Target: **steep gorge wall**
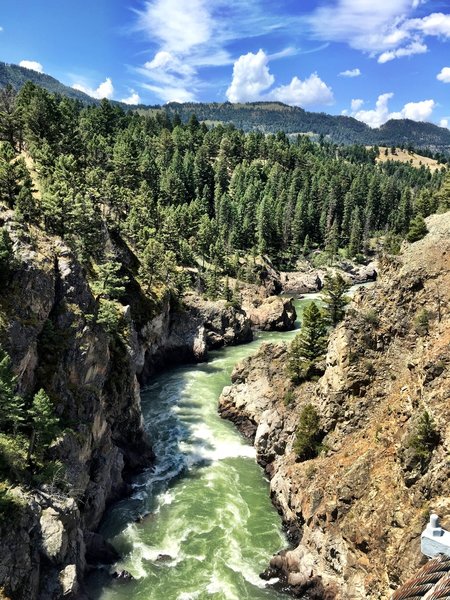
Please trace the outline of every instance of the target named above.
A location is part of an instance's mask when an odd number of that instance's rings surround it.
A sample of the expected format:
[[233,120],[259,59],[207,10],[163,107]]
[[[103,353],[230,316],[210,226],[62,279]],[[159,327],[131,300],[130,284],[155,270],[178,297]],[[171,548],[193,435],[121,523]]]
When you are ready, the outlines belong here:
[[[431,510],[449,519],[450,501],[448,493],[450,429],[449,394],[450,378],[450,213],[427,218],[429,234],[421,241],[405,246],[399,259],[383,262],[381,278],[374,289],[361,289],[344,320],[330,336],[324,376],[316,383],[308,382],[298,387],[289,396],[290,384],[285,374],[286,345],[264,345],[258,353],[237,366],[233,375],[233,385],[224,391],[219,404],[222,415],[234,421],[244,434],[254,441],[259,461],[269,475],[272,498],[285,522],[293,548],[273,558],[266,576],[280,576],[280,587],[299,597],[350,599],[387,599],[395,588],[413,574],[421,561],[419,536]],[[320,413],[324,450],[317,458],[298,463],[293,448],[300,411],[309,402]],[[410,442],[425,411],[430,415],[440,438],[425,462],[421,461]],[[428,332],[422,328],[420,315],[428,311],[429,325]]]
[[144,431],[140,405],[140,383],[145,383],[152,374],[169,363],[203,360],[209,348],[252,340],[252,333],[249,321],[244,312],[221,303],[209,303],[191,298],[183,309],[173,309],[168,295],[162,301],[158,311],[148,314],[142,308],[142,291],[131,292],[130,305],[122,308],[126,325],[123,341],[111,338],[95,320],[96,302],[87,283],[86,274],[69,249],[58,239],[38,235],[28,238],[16,236],[14,222],[7,214],[4,219],[15,243],[16,264],[11,280],[1,296],[1,344],[11,357],[14,371],[18,376],[21,393],[25,396],[44,386],[53,402],[64,431],[50,449],[52,458],[64,462],[68,493],[62,493],[56,485],[46,484],[39,489],[24,491],[17,486],[13,491],[25,504],[14,523],[0,520],[0,589],[13,600],[83,598],[82,582],[86,564],[97,553],[109,552],[95,532],[108,503],[126,492],[128,475],[151,464],[153,455]]

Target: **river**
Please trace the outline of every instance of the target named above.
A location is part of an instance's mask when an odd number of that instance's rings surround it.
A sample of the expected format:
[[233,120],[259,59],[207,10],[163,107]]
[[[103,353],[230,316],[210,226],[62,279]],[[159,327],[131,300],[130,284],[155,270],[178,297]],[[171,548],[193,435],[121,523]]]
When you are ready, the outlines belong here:
[[[100,532],[114,544],[124,558],[117,568],[128,570],[135,579],[131,581],[112,581],[98,570],[89,578],[89,597],[93,600],[187,600],[195,599],[228,600],[283,600],[287,597],[266,586],[258,576],[267,566],[271,556],[286,545],[279,516],[270,502],[268,483],[256,462],[254,448],[245,442],[232,424],[220,418],[217,411],[218,398],[224,386],[229,385],[231,371],[237,362],[254,353],[263,341],[291,340],[296,331],[283,333],[260,333],[252,343],[211,352],[208,363],[173,368],[156,377],[142,392],[142,407],[147,430],[156,455],[156,465],[134,480],[133,495],[109,509]],[[298,315],[316,295],[309,295],[307,299],[295,302]]]

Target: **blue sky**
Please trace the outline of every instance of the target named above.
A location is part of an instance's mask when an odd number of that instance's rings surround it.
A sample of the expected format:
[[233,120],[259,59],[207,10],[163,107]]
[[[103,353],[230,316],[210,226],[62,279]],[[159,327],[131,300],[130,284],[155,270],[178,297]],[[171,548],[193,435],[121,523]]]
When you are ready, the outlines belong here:
[[157,104],[169,101],[233,101],[277,100],[310,110],[352,115],[372,126],[378,126],[390,118],[408,118],[431,121],[446,127],[450,124],[450,2],[436,0],[177,0],[2,0],[0,8],[0,59],[40,70],[97,97],[107,97],[134,103]]

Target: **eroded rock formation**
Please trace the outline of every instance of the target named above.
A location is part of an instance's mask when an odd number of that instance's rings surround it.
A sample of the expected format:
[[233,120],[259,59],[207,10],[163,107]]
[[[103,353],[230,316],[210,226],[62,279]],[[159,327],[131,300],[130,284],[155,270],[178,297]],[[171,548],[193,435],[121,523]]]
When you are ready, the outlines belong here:
[[[450,499],[448,494],[450,429],[450,252],[450,213],[427,218],[429,233],[423,240],[404,247],[400,257],[381,262],[382,278],[374,289],[360,289],[344,320],[333,332],[329,342],[325,374],[317,383],[307,382],[294,389],[285,374],[286,345],[264,345],[257,354],[235,368],[232,386],[225,389],[220,400],[220,410],[223,416],[231,419],[255,444],[259,461],[270,477],[271,496],[285,522],[292,548],[274,557],[265,577],[280,577],[279,586],[298,596],[344,599],[384,599],[414,572],[421,561],[419,537],[430,511],[450,515]],[[311,402],[320,415],[324,437],[322,452],[314,459],[298,463],[293,447],[301,408]],[[431,420],[434,442],[426,441],[425,412]]]

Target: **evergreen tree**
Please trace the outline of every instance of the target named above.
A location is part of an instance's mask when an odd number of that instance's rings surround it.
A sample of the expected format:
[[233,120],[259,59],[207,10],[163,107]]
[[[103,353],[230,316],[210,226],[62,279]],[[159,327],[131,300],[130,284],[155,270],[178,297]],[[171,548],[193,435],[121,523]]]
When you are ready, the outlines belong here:
[[122,268],[121,263],[117,261],[110,255],[107,261],[97,266],[96,271],[96,279],[93,284],[93,288],[97,297],[101,297],[113,300],[119,299],[125,293],[125,285],[127,281],[127,278],[119,274]]
[[17,383],[17,379],[14,375],[11,368],[11,360],[8,354],[0,347],[0,431],[11,431],[15,434],[18,428],[24,421],[24,403],[22,398],[16,393]]
[[428,232],[428,230],[423,216],[419,214],[412,220],[406,237],[407,241],[411,243],[419,240],[423,238]]
[[12,242],[8,232],[5,227],[1,227],[0,230],[0,283],[5,284],[10,275],[14,262],[14,258]]
[[314,366],[314,362],[325,353],[327,341],[327,330],[326,323],[320,311],[315,302],[311,302],[305,309],[303,313],[301,329],[289,346],[287,368],[290,377],[294,383],[298,383],[310,376]]
[[348,250],[348,256],[352,258],[357,256],[361,252],[362,246],[363,229],[362,227],[359,207],[356,207],[352,214],[352,223],[349,243]]
[[34,454],[39,460],[54,438],[56,434],[59,421],[55,414],[53,405],[48,396],[42,388],[34,396],[29,412],[29,418],[32,429],[28,454],[28,464]]
[[329,322],[334,326],[344,317],[345,307],[349,300],[345,295],[348,290],[348,284],[341,275],[338,273],[335,275],[326,274],[325,283],[323,290],[323,301],[325,305],[324,310],[328,322]]

